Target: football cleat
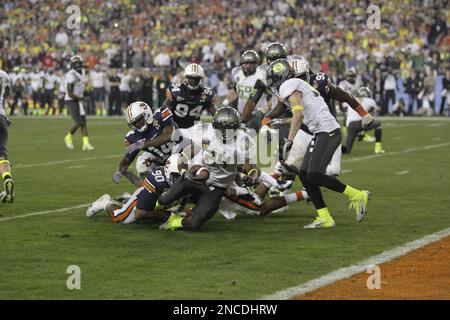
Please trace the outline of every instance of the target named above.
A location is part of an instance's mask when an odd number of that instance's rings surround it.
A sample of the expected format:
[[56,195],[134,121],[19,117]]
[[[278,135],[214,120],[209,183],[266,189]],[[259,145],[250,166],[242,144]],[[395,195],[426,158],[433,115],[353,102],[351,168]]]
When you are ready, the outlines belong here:
[[352,209],[356,211],[356,220],[357,222],[361,222],[365,217],[367,213],[367,207],[368,201],[371,197],[372,196],[371,192],[370,192],[366,190],[362,190],[358,195],[351,199],[351,204],[350,202],[349,209]]
[[2,194],[1,198],[3,203],[8,202],[6,203],[11,203],[13,202],[15,197],[14,182],[11,178],[9,178],[4,180],[4,191]]
[[327,219],[319,217],[317,217],[313,222],[309,224],[304,226],[304,229],[310,229],[327,228],[331,228],[335,227],[335,223],[333,218],[331,217],[327,218]]
[[106,203],[110,201],[111,199],[110,195],[108,194],[104,194],[90,205],[87,210],[86,213],[87,218],[95,216],[98,212],[104,210]]
[[175,230],[179,228],[182,228],[182,223],[183,217],[177,214],[171,214],[167,221],[159,226],[159,229],[162,230]]
[[82,149],[84,151],[91,151],[95,149],[92,145],[88,144],[83,144]]
[[385,153],[385,149],[384,151],[382,148],[381,142],[377,142],[376,144],[375,142],[375,146],[374,153],[377,154]]
[[73,150],[74,148],[73,142],[72,140],[72,136],[69,134],[67,134],[64,139],[65,144],[68,149]]

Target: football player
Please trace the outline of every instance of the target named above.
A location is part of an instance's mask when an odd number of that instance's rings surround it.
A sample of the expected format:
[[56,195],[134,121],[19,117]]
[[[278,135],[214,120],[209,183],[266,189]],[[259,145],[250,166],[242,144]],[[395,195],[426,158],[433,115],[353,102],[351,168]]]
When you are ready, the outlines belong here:
[[[231,186],[237,174],[238,164],[243,165],[246,173],[256,180],[259,172],[250,161],[256,156],[252,154],[255,141],[240,128],[240,116],[236,109],[229,107],[223,107],[216,112],[212,124],[194,126],[190,132],[181,132],[183,140],[192,144],[195,150],[190,156],[198,159],[201,164],[209,173],[205,181],[194,179],[186,179],[178,180],[159,199],[160,204],[167,206],[182,197],[192,194],[192,199],[195,205],[191,215],[186,218],[176,214],[171,215],[166,223],[160,226],[161,229],[168,230],[182,229],[187,230],[197,230],[218,211],[220,202],[228,187]],[[175,140],[182,137],[174,137]]]
[[170,109],[173,114],[173,119],[179,128],[189,128],[193,126],[196,121],[199,121],[203,110],[207,110],[213,117],[216,111],[215,106],[215,95],[211,88],[203,86],[205,75],[203,68],[199,65],[194,63],[185,67],[184,74],[184,79],[183,83],[170,85],[166,92],[166,99],[162,107]]
[[0,70],[0,174],[3,180],[3,184],[4,190],[0,194],[0,201],[5,202],[12,203],[15,197],[14,184],[12,177],[11,170],[11,166],[8,157],[7,143],[8,141],[8,127],[10,123],[9,119],[6,116],[5,109],[5,105],[6,99],[10,94],[12,90],[12,83],[10,78],[8,74],[2,70]]
[[347,196],[356,212],[356,221],[362,221],[367,213],[367,208],[370,192],[363,190],[359,190],[344,184],[334,177],[326,174],[326,167],[330,162],[336,149],[340,146],[341,138],[340,127],[336,119],[332,114],[320,93],[307,82],[295,77],[295,72],[287,60],[281,58],[271,63],[267,71],[268,85],[277,93],[284,104],[292,109],[293,115],[288,138],[290,143],[285,144],[284,151],[288,152],[289,148],[303,121],[313,135],[302,162],[299,172],[300,179],[316,209],[318,217],[310,224],[304,228],[325,228],[334,227],[335,223],[323,199],[320,187],[325,187],[336,192],[342,193]]
[[[333,100],[348,104],[353,112],[359,115],[362,120],[362,126],[367,127],[373,123],[374,119],[352,95],[333,84],[330,78],[324,73],[318,73],[314,74],[309,68],[309,64],[305,58],[292,59],[290,62],[295,77],[303,80],[307,82],[321,95],[328,107],[329,112],[336,118],[336,113],[333,104]],[[284,173],[288,172],[298,165],[298,160],[302,159],[311,140],[314,136],[303,122],[300,129],[295,136],[294,140],[296,140],[295,145],[288,154],[285,162],[277,165],[274,176],[280,175]],[[341,148],[337,148],[326,171],[328,175],[336,176],[340,175]],[[278,117],[286,106],[280,102],[276,108],[266,116],[265,121]],[[288,139],[286,142],[287,148],[291,143]]]
[[66,135],[64,139],[65,144],[68,149],[74,149],[73,140],[73,134],[80,128],[82,136],[82,151],[90,151],[95,149],[89,142],[85,108],[84,103],[84,97],[83,97],[86,81],[87,80],[82,73],[83,61],[81,56],[76,55],[71,57],[70,62],[70,69],[65,76],[64,82],[67,86],[67,90],[65,96],[65,101],[71,116],[75,123]]
[[[360,114],[353,110],[354,109],[348,108],[347,113],[346,119],[347,133],[346,142],[342,149],[344,153],[350,153],[354,142],[359,133],[374,129],[375,134],[375,153],[382,153],[386,152],[382,149],[381,141],[382,135],[381,123],[378,121],[372,121],[369,125],[365,125],[362,118]],[[370,113],[373,113],[379,108],[376,103],[371,97],[371,92],[369,88],[365,87],[361,87],[358,91],[357,95],[364,110]]]
[[232,71],[232,78],[234,85],[230,91],[229,96],[236,96],[236,99],[230,101],[229,105],[234,107],[237,106],[237,109],[242,116],[247,101],[256,111],[252,111],[251,118],[247,123],[247,126],[252,129],[259,130],[261,121],[265,112],[267,96],[266,94],[267,88],[265,81],[265,73],[262,69],[257,68],[260,62],[259,55],[253,50],[247,50],[241,55],[239,67],[235,67]]
[[128,124],[131,129],[127,134],[125,138],[127,149],[126,153],[120,162],[118,168],[113,177],[114,183],[119,183],[121,175],[123,176],[133,184],[140,187],[141,180],[130,171],[128,169],[130,165],[136,158],[141,150],[145,150],[137,160],[137,168],[144,167],[138,170],[138,174],[146,174],[146,172],[151,171],[154,167],[163,165],[171,154],[173,146],[176,144],[170,141],[173,130],[177,127],[173,120],[171,111],[167,108],[161,108],[157,109],[153,113],[151,107],[145,102],[137,101],[129,105],[126,110],[126,119]]
[[180,176],[181,154],[173,154],[166,162],[164,166],[159,166],[150,171],[143,181],[143,185],[137,189],[126,202],[125,204],[112,200],[109,194],[104,194],[90,205],[86,212],[86,217],[92,217],[104,210],[109,214],[114,223],[129,224],[138,221],[149,221],[164,222],[168,217],[164,209],[158,209],[158,199],[164,191],[168,189],[171,184]]

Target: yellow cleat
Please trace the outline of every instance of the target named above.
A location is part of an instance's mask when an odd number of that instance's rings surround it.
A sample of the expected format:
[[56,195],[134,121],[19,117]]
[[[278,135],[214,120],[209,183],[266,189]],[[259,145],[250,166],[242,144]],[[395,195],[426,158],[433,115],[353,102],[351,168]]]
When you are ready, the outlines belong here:
[[331,216],[327,218],[318,217],[311,223],[307,225],[304,226],[304,229],[308,229],[327,228],[331,228],[335,227],[335,222],[334,220]]
[[369,191],[365,190],[361,191],[350,198],[351,202],[348,209],[352,209],[356,211],[356,220],[357,222],[361,222],[365,217],[367,213],[367,207],[368,201],[372,195]]
[[382,149],[381,142],[377,142],[376,144],[375,142],[375,148],[374,153],[377,154],[385,153],[385,150]]
[[73,140],[72,141],[72,136],[70,133],[66,135],[64,139],[65,144],[67,148],[71,150],[74,149]]
[[182,228],[182,223],[183,217],[177,214],[171,214],[171,215],[166,222],[160,225],[159,228],[161,230],[175,230],[181,228]]

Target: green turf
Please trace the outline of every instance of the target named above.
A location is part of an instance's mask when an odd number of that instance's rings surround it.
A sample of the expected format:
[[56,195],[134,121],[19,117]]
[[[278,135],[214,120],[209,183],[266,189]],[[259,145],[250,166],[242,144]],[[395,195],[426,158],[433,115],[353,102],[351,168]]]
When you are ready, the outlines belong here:
[[[63,136],[71,123],[71,119],[14,119],[10,131],[9,147],[18,198],[13,205],[0,205],[0,299],[32,298],[69,299],[117,298],[122,299],[254,299],[309,280],[423,236],[450,226],[450,143],[450,121],[385,121],[384,126],[384,147],[388,152],[384,156],[355,161],[349,160],[373,154],[373,144],[357,141],[352,155],[344,156],[343,170],[352,170],[341,177],[343,182],[372,191],[374,196],[369,205],[369,215],[363,223],[356,223],[354,213],[348,210],[346,199],[341,195],[326,191],[325,197],[338,226],[331,230],[303,230],[302,226],[310,222],[314,215],[313,206],[303,203],[292,205],[290,211],[261,218],[242,217],[228,222],[218,214],[197,233],[158,231],[156,225],[113,225],[105,214],[86,220],[84,208],[62,212],[9,220],[2,219],[30,213],[70,207],[91,202],[104,193],[118,194],[133,190],[125,180],[119,185],[113,184],[111,178],[123,151],[123,135],[128,129],[121,119],[89,119],[91,141],[97,150],[88,153],[80,151],[81,139],[78,134],[75,138],[76,151],[65,150]],[[81,269],[81,290],[67,290],[68,265],[78,265]],[[427,145],[442,145],[437,147],[390,155],[389,152],[418,148]],[[398,175],[403,170],[409,174]]]

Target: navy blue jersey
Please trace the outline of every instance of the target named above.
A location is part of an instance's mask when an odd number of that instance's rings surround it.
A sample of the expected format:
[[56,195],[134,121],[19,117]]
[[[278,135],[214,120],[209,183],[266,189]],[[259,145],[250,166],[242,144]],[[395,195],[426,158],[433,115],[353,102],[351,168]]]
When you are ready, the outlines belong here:
[[[332,99],[329,95],[330,86],[332,85],[332,81],[330,77],[324,73],[310,73],[310,79],[309,84],[317,91],[318,91],[328,106],[330,112],[336,119],[336,113]],[[312,135],[307,126],[302,122],[300,129],[311,135]]]
[[137,196],[137,204],[135,208],[149,211],[154,209],[156,207],[157,201],[163,192],[167,190],[170,186],[166,179],[165,170],[164,166],[159,166],[152,170],[146,177],[143,182],[143,188],[141,192]]
[[324,73],[317,73],[315,74],[311,74],[310,77],[310,85],[316,90],[317,90],[325,101],[325,102],[328,106],[331,113],[335,118],[336,116],[336,112],[334,108],[332,99],[329,95],[330,88],[333,84],[331,78],[327,75]]
[[144,180],[143,183],[144,188],[151,193],[154,194],[159,197],[162,193],[170,187],[170,185],[167,181],[165,173],[165,169],[163,166],[159,166],[154,169],[148,173],[148,174]]
[[[135,143],[141,140],[150,140],[155,138],[161,134],[164,128],[169,127],[177,128],[176,124],[173,120],[172,114],[170,110],[166,108],[165,109],[159,108],[154,111],[154,121],[145,132],[133,131],[129,131],[126,136],[125,139],[126,146]],[[170,142],[157,147],[151,147],[143,150],[151,153],[154,157],[154,161],[160,165],[163,165],[164,163],[170,155],[171,151],[175,144],[175,142]],[[139,152],[139,150],[134,151],[126,154],[125,157],[131,162],[135,159]]]
[[203,87],[195,91],[190,90],[183,84],[179,85],[177,84],[171,84],[166,92],[166,97],[173,109],[173,119],[180,128],[191,128],[197,120],[199,122],[202,111],[206,109],[208,110],[214,106],[214,99],[215,95],[211,88]]

